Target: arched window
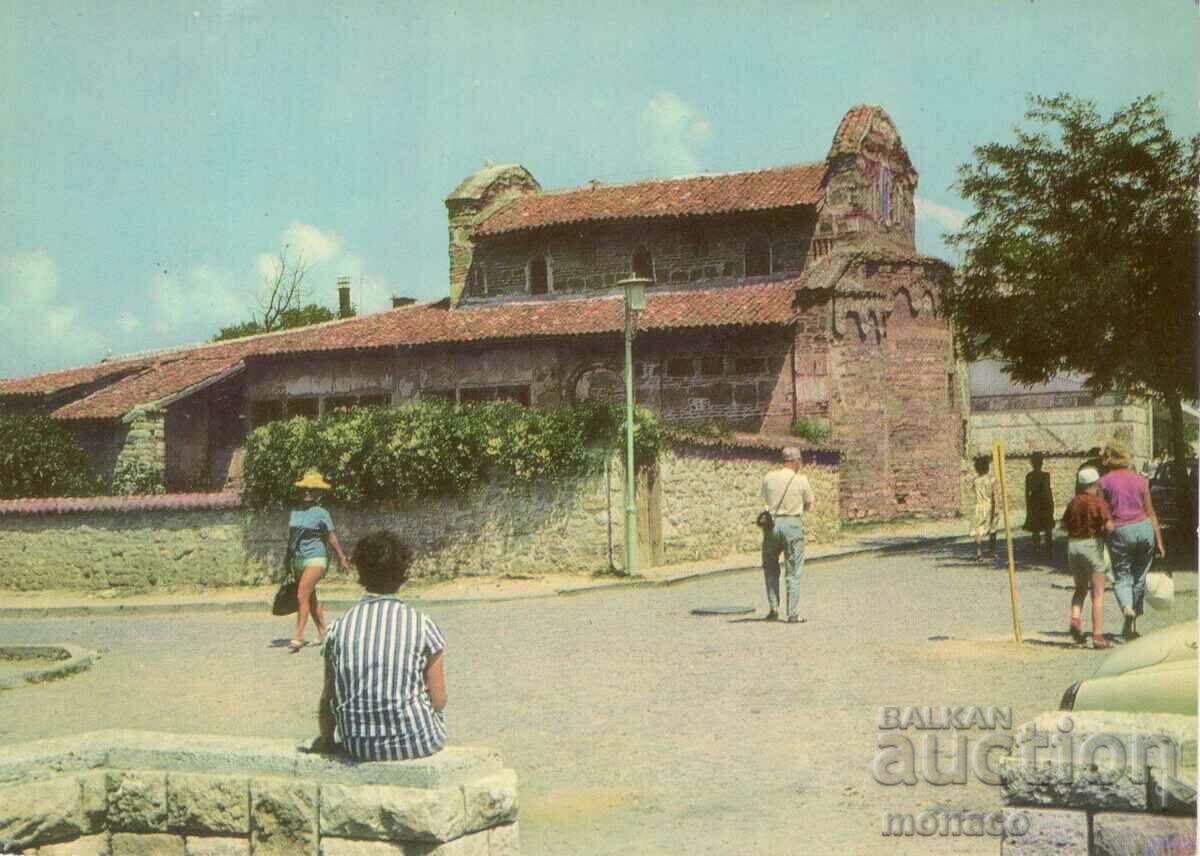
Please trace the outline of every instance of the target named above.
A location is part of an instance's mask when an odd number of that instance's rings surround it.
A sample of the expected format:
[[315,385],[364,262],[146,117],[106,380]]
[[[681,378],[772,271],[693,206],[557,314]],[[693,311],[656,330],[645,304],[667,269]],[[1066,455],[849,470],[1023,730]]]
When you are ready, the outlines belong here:
[[771,273],[771,247],[767,239],[761,236],[753,236],[746,241],[745,248],[745,277],[765,275]]
[[653,280],[654,278],[652,257],[649,249],[644,246],[640,246],[634,251],[632,261],[632,267],[633,275],[637,277]]
[[531,259],[528,263],[526,273],[527,287],[529,294],[546,294],[550,289],[551,284],[549,263],[546,255],[540,255]]

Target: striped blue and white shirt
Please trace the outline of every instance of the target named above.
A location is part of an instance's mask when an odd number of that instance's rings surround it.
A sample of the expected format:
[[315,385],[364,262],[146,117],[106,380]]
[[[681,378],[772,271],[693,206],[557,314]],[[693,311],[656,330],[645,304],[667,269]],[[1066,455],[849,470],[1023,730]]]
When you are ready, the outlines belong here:
[[342,741],[351,755],[361,760],[395,760],[425,757],[438,752],[445,744],[446,730],[443,714],[433,709],[424,680],[424,672],[429,659],[444,649],[444,638],[436,623],[391,595],[368,595],[330,625],[322,650],[332,668],[334,679],[333,711]]

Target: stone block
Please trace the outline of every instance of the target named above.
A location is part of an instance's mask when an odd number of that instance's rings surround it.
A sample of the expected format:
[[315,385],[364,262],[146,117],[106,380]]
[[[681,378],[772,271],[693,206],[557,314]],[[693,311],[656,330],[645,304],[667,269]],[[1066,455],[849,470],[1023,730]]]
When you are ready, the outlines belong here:
[[321,834],[352,838],[393,839],[443,842],[459,836],[465,831],[466,818],[461,788],[417,789],[371,785],[359,786],[328,784],[321,787]]
[[[1088,856],[1088,817],[1085,811],[1030,809],[1007,809],[1005,813],[1005,834],[1002,840],[1001,851],[1002,856]],[[1009,834],[1009,830],[1015,832],[1023,829],[1022,834]]]
[[83,836],[70,841],[53,844],[43,845],[33,850],[25,850],[26,856],[110,856],[110,846],[108,834],[101,834]]
[[102,770],[92,770],[78,775],[80,791],[80,826],[85,835],[102,832],[108,828],[107,773]]
[[496,773],[474,779],[463,785],[463,793],[466,816],[466,830],[473,831],[487,828],[516,819],[518,808],[517,779],[515,771],[507,769]]
[[1097,813],[1093,819],[1093,832],[1094,856],[1189,856],[1197,852],[1196,818],[1184,817],[1174,817],[1137,813]]
[[259,778],[250,781],[251,819],[251,840],[253,852],[259,856],[298,856],[317,853],[318,831],[318,789],[316,784],[282,779]]
[[110,770],[107,775],[108,825],[112,831],[145,832],[166,831],[166,774],[158,771],[138,771]]
[[0,840],[21,846],[35,845],[40,842],[75,838],[81,834],[80,813],[80,791],[77,779],[73,774],[24,784],[0,788]]
[[[1184,764],[1195,751],[1196,718],[1171,715],[1098,712],[1047,712],[1016,729],[1012,755],[999,763],[1003,797],[1011,805],[1035,805],[1065,807],[1085,807],[1094,810],[1146,810],[1149,806],[1149,779],[1156,768],[1170,770]],[[1028,762],[1032,751],[1036,761]]]
[[344,757],[334,757],[292,752],[292,769],[296,775],[328,782],[406,786],[424,788],[461,783],[479,774],[502,769],[501,757],[496,751],[479,747],[455,746],[446,748],[430,757],[410,760],[381,762],[356,762]]
[[187,835],[185,839],[185,856],[247,856],[251,853],[249,839],[245,837],[211,836],[201,836]]
[[490,856],[489,836],[487,830],[462,836],[445,843],[414,847],[410,845],[406,853],[422,856]]
[[491,828],[488,832],[489,838],[489,856],[520,856],[519,831],[519,824],[515,822]]
[[161,833],[142,834],[140,833],[114,832],[111,837],[111,856],[185,856],[184,837],[176,835]]
[[[322,835],[320,856],[409,856],[417,852],[425,852],[424,845],[385,841],[373,841],[341,838]],[[423,848],[420,851],[416,850],[417,847]]]
[[244,776],[234,775],[190,774],[172,772],[167,775],[167,823],[170,828],[206,833],[233,833],[248,834],[250,829],[249,812],[249,782]]
[[10,783],[25,782],[31,778],[46,777],[55,773],[98,768],[104,764],[106,755],[104,747],[92,743],[89,739],[94,733],[53,738],[0,747],[0,786]]

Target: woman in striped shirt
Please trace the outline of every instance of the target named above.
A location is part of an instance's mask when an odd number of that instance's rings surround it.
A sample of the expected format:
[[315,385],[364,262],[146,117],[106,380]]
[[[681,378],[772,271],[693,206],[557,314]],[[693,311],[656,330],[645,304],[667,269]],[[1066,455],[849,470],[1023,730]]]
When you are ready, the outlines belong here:
[[359,760],[372,761],[427,757],[444,748],[446,733],[443,712],[447,699],[443,667],[444,637],[434,621],[399,600],[396,593],[404,582],[413,559],[412,550],[391,532],[381,531],[364,536],[354,548],[353,563],[367,594],[329,627],[322,650],[325,658],[325,681],[319,709],[320,736],[317,749],[333,750],[335,725],[348,754]]

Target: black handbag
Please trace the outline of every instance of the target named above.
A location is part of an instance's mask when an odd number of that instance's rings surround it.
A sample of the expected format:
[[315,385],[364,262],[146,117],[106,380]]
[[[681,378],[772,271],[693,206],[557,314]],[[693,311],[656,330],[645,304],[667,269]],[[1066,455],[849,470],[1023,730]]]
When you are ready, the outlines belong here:
[[272,614],[278,616],[292,615],[298,611],[298,580],[291,579],[282,583],[274,598],[272,609]]

